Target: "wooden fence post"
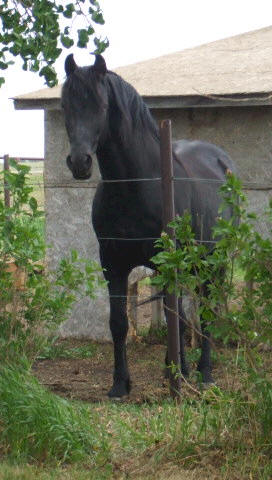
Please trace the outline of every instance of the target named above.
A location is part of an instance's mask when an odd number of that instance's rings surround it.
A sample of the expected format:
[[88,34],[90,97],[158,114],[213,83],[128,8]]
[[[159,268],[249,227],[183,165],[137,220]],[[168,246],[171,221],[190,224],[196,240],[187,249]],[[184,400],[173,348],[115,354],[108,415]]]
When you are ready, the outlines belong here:
[[[4,202],[6,207],[9,208],[10,208],[10,194],[7,181],[5,180],[5,176],[4,179]],[[5,155],[4,156],[4,172],[9,171],[9,155],[7,154]]]
[[[175,235],[174,230],[166,226],[175,218],[174,193],[173,168],[172,153],[172,145],[171,120],[162,120],[160,127],[160,138],[161,160],[162,193],[163,213],[163,230],[167,232],[175,242]],[[167,310],[168,336],[168,354],[170,385],[170,393],[173,398],[180,398],[181,385],[180,366],[180,349],[179,330],[178,307],[178,303],[176,294],[170,294],[166,292],[165,304]],[[176,366],[172,373],[171,365]]]

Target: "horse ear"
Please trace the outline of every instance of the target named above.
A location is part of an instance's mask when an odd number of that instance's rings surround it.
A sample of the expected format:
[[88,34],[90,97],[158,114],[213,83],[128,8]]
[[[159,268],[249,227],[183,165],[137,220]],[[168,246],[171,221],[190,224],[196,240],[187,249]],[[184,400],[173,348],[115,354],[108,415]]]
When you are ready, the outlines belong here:
[[69,54],[66,59],[65,62],[65,70],[67,77],[73,73],[77,67],[77,65],[74,59],[73,54]]
[[98,73],[99,74],[105,75],[107,71],[107,68],[106,63],[102,55],[98,54],[96,54],[95,57],[95,62],[93,66],[94,71]]

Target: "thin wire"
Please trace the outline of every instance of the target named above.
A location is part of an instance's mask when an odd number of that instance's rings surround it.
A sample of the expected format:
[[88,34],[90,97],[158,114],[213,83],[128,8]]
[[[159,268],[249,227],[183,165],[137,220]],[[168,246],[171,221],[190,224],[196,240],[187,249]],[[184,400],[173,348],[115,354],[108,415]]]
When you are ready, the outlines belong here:
[[115,183],[132,182],[151,181],[161,181],[161,177],[155,177],[153,178],[141,178],[123,179],[104,179],[98,180],[98,183]]
[[115,240],[122,241],[144,241],[144,240],[148,241],[152,241],[159,240],[160,237],[151,237],[137,238],[119,237],[97,237],[98,240],[108,240],[117,241]]
[[[96,298],[106,298],[104,297],[111,298],[128,298],[128,297],[132,299],[138,299],[139,296],[135,295],[131,295],[127,294],[129,295],[96,295]],[[156,296],[156,298],[153,298],[150,302],[151,304],[151,302],[159,300],[165,298],[165,295],[159,295],[161,296]],[[140,302],[147,302],[145,301],[151,299],[151,297],[150,297],[146,297]],[[138,305],[141,306],[143,305]]]
[[[40,182],[35,182],[26,184],[29,186],[37,186],[45,188],[95,188],[100,183],[115,183],[155,181],[161,181],[161,177],[156,177],[152,178],[141,178],[125,179],[97,180],[95,181],[77,184],[73,182],[74,183],[62,184],[57,184],[52,183],[44,184]],[[99,239],[97,240],[108,241],[155,241],[159,239],[158,237],[128,238],[129,237],[96,237]],[[172,177],[172,180],[176,181],[197,182],[206,182],[219,184],[223,184],[225,182],[223,180],[213,179],[195,178],[189,177]],[[217,242],[213,240],[200,240],[196,239],[196,242],[199,243],[216,244]],[[246,184],[251,186],[257,185],[260,189],[260,183],[254,182],[245,182],[244,186]],[[10,188],[7,184],[0,182],[0,186],[4,188],[4,190],[8,190]],[[262,188],[267,189],[272,189],[272,185],[267,184],[263,184]]]
[[[98,240],[102,240],[121,241],[155,241],[160,239],[162,237],[150,237],[136,238],[118,237],[97,237]],[[206,243],[210,244],[211,243],[216,244],[217,242],[218,241],[210,240],[201,240],[196,239],[194,240],[198,243]]]
[[225,183],[225,180],[211,179],[200,178],[184,177],[172,177],[172,180],[177,181],[183,181],[198,182],[202,183],[203,182],[207,182],[212,183],[221,184]]
[[[42,188],[96,188],[97,185],[102,183],[105,184],[125,183],[148,182],[154,182],[161,181],[161,177],[156,177],[152,178],[143,178],[121,179],[116,179],[106,180],[102,179],[94,180],[89,182],[75,183],[77,182],[69,183],[47,183],[35,182],[27,183],[28,186],[38,186]],[[224,184],[225,180],[212,179],[206,178],[178,177],[172,177],[173,182],[174,181],[192,182],[205,183]],[[243,188],[247,189],[254,188],[254,185],[258,189],[265,189],[269,190],[272,189],[272,184],[266,183],[244,181],[243,184]],[[4,182],[0,182],[0,186],[6,189],[10,188]]]

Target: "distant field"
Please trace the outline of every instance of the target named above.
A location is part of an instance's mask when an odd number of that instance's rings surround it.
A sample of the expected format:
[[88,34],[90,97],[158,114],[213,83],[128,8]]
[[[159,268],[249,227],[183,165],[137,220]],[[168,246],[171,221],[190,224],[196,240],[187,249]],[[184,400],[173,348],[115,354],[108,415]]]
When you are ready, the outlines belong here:
[[[33,195],[36,199],[40,208],[43,209],[44,207],[44,187],[43,170],[44,166],[43,162],[34,162],[26,161],[21,163],[23,164],[21,165],[25,165],[30,167],[31,169],[29,175],[28,184],[32,186],[33,188]],[[3,169],[3,161],[1,158],[0,163],[0,171],[4,170]]]

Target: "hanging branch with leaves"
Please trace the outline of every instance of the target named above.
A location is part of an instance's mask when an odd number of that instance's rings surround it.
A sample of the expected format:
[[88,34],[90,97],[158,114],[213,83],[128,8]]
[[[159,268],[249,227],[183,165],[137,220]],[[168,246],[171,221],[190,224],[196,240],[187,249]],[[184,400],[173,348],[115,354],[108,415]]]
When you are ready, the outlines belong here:
[[[98,0],[89,0],[88,5],[86,0],[77,0],[73,3],[66,0],[2,0],[0,7],[0,70],[4,70],[14,63],[13,58],[20,56],[23,63],[22,68],[26,71],[39,72],[40,76],[44,78],[47,85],[51,87],[57,84],[57,77],[54,67],[54,63],[61,53],[63,47],[69,49],[74,45],[74,35],[73,26],[76,19],[82,17],[84,27],[77,30],[77,47],[84,48],[88,46],[90,38],[95,35],[94,24],[104,24],[104,19]],[[94,37],[93,40],[96,47],[95,53],[102,53],[108,46],[107,38]],[[0,86],[5,82],[4,77],[0,77]]]

